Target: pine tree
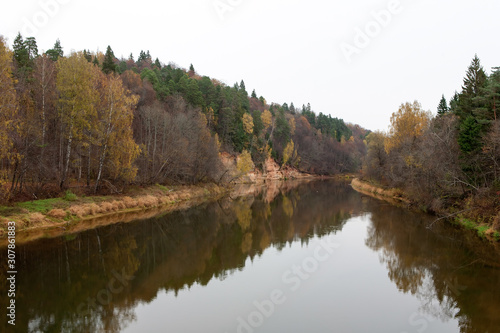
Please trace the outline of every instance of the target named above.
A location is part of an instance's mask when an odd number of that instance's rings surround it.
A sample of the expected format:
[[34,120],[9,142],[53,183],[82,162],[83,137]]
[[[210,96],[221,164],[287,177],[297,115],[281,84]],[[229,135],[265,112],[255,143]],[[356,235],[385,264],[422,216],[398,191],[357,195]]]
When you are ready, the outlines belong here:
[[440,116],[444,115],[445,114],[449,111],[448,106],[446,99],[444,95],[442,95],[442,97],[439,103],[437,110],[437,114]]
[[104,58],[102,67],[102,71],[106,74],[112,73],[116,72],[116,65],[114,61],[115,57],[113,52],[110,46],[108,45]]
[[251,97],[253,98],[257,98],[257,95],[255,89],[252,91]]
[[31,62],[37,57],[38,57],[38,49],[36,41],[37,40],[33,37],[27,37],[24,43],[25,44],[28,55],[28,57]]
[[46,51],[46,53],[53,62],[57,61],[59,57],[63,57],[64,54],[63,49],[61,46],[60,41],[58,38],[55,43],[53,48]]

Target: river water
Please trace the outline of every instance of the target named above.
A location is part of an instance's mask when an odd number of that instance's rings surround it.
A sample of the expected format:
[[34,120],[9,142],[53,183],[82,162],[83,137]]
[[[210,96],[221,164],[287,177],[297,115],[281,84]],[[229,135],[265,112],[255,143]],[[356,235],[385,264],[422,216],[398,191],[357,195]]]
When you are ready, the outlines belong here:
[[[59,238],[38,240],[17,247],[16,326],[8,325],[4,316],[0,330],[6,332],[218,332],[226,333],[281,332],[392,332],[397,333],[500,332],[500,270],[496,264],[485,264],[484,253],[495,260],[489,249],[470,250],[464,236],[453,228],[437,222],[431,230],[426,227],[433,219],[357,193],[344,183],[328,181],[255,188],[255,194],[228,198],[146,220],[117,224]],[[0,257],[2,267],[0,288],[2,308],[7,307],[6,249],[2,247]]]

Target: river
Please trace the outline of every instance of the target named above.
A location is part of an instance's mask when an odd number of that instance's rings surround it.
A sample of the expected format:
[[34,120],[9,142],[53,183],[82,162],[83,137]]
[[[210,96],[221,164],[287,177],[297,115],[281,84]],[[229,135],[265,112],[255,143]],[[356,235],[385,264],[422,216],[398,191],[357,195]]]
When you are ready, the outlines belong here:
[[[145,220],[116,224],[62,237],[34,241],[17,246],[16,326],[8,325],[4,315],[0,328],[4,332],[219,332],[223,333],[284,332],[392,332],[397,333],[500,332],[500,265],[486,264],[480,251],[469,249],[462,233],[440,222],[431,229],[425,227],[435,218],[409,211],[357,193],[346,183],[330,181],[257,188],[254,194],[227,198]],[[2,266],[0,288],[2,309],[7,307],[6,248],[2,248],[0,255]]]

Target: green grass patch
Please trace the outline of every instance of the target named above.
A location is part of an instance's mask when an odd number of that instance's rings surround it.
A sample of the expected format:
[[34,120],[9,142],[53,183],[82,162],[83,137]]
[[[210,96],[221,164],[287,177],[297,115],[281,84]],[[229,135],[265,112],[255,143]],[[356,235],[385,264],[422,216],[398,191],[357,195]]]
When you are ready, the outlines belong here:
[[487,226],[478,226],[477,229],[478,234],[481,238],[485,238],[486,236],[486,231],[490,228]]
[[46,213],[54,208],[58,207],[65,206],[62,202],[62,198],[55,198],[51,199],[47,199],[31,201],[19,203],[18,202],[17,207],[20,207],[26,209],[31,212],[35,212]]
[[156,187],[160,189],[164,192],[169,192],[169,190],[166,186],[158,184],[155,184]]
[[21,207],[13,206],[0,206],[0,216],[6,217],[22,213],[22,209]]
[[461,226],[462,225],[467,229],[471,230],[475,230],[477,228],[477,224],[475,222],[465,218],[461,218],[459,222],[460,222]]
[[64,195],[63,198],[64,200],[69,201],[76,201],[78,199],[77,195],[72,192],[69,190],[67,190]]
[[493,236],[494,236],[494,237],[496,241],[500,241],[500,232],[496,231]]

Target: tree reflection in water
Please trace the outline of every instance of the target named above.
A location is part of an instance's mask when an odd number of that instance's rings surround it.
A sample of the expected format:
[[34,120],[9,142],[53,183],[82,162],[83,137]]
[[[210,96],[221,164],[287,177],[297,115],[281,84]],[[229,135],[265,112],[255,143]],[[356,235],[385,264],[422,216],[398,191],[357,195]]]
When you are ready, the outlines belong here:
[[[500,283],[498,270],[482,266],[472,252],[465,250],[462,243],[443,236],[450,234],[450,230],[429,231],[424,228],[422,216],[361,196],[344,183],[328,182],[315,182],[304,184],[287,182],[278,186],[274,183],[269,186],[251,188],[251,194],[221,200],[190,209],[174,212],[147,220],[118,224],[63,237],[38,241],[17,247],[18,276],[16,302],[16,329],[20,332],[119,332],[136,320],[135,310],[140,304],[152,302],[162,292],[171,292],[175,294],[196,284],[204,286],[214,279],[222,280],[243,269],[248,258],[253,259],[262,255],[266,249],[274,248],[280,251],[293,242],[299,241],[305,244],[314,237],[340,232],[348,219],[361,214],[372,217],[365,245],[379,253],[381,262],[387,267],[389,277],[402,292],[413,294],[421,300],[423,312],[442,319],[459,317],[462,332],[496,332],[500,324],[497,314],[500,313]],[[0,293],[6,294],[6,267],[0,271]],[[117,271],[134,277],[132,281],[116,282]],[[7,306],[7,297],[1,297],[0,306]],[[0,262],[5,263],[5,251],[1,251]],[[6,326],[0,326],[0,331],[8,331]]]
[[[289,182],[254,189],[253,194],[232,199],[228,198],[183,211],[179,211],[147,220],[109,226],[59,238],[36,241],[19,247],[19,271],[17,303],[17,329],[21,331],[44,332],[118,332],[135,320],[134,308],[143,302],[151,302],[162,291],[178,292],[195,284],[205,285],[212,279],[223,279],[243,268],[248,257],[260,256],[270,246],[281,250],[288,243],[299,239],[306,243],[311,237],[324,235],[340,230],[351,214],[360,210],[361,198],[346,185],[317,182],[304,184]],[[123,271],[135,278],[119,292],[107,293],[116,273]],[[2,276],[2,292],[6,291],[5,276]],[[7,306],[6,299],[2,297],[1,306]]]
[[[457,317],[462,333],[483,332],[498,332],[500,328],[500,277],[499,270],[485,265],[474,252],[466,250],[460,236],[452,237],[458,232],[451,227],[441,225],[432,231],[423,227],[427,222],[425,216],[369,200],[368,209],[371,214],[371,224],[368,229],[368,235],[365,242],[368,247],[379,253],[380,261],[387,267],[389,279],[403,292],[415,295],[421,302],[421,311],[429,317],[444,321]],[[487,243],[479,246],[488,247]],[[492,246],[489,251],[494,251]]]

